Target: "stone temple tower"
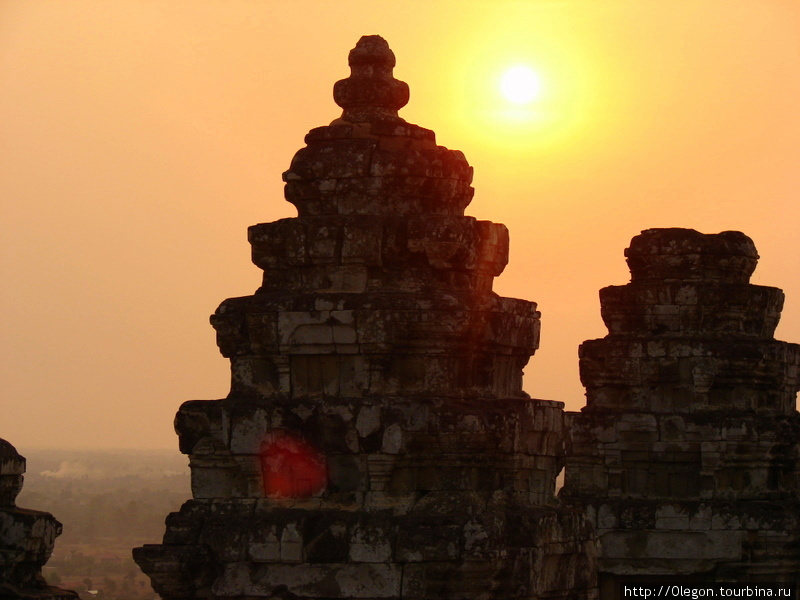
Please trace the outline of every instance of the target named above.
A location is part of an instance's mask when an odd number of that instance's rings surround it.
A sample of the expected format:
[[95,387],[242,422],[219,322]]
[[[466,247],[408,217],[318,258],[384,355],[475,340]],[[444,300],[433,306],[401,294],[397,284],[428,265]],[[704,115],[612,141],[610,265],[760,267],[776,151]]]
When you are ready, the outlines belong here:
[[748,284],[759,257],[752,241],[742,233],[730,231],[708,236],[689,229],[651,229],[634,238],[625,253],[632,277],[629,285],[605,287],[600,293],[602,316],[610,332],[604,339],[586,341],[580,348],[581,379],[586,387],[587,406],[574,416],[574,443],[561,496],[577,507],[584,507],[596,525],[600,543],[601,598],[615,598],[619,582],[662,581],[800,583],[800,414],[794,409],[800,381],[800,346],[773,339],[785,297],[780,289]]
[[62,526],[50,513],[21,508],[16,505],[16,499],[23,486],[26,461],[9,442],[0,438],[0,597],[4,600],[78,600],[78,593],[48,585],[42,575],[42,566],[51,558],[56,538],[61,534]]
[[532,302],[498,297],[491,286],[508,261],[508,232],[504,226],[462,215],[472,196],[472,170],[462,153],[437,146],[433,132],[405,122],[396,112],[408,102],[409,87],[392,76],[395,57],[382,37],[366,35],[349,54],[350,77],[334,84],[334,98],[344,113],[329,125],[311,130],[284,175],[286,199],[297,207],[298,217],[250,227],[253,262],[264,271],[263,285],[251,296],[226,300],[211,318],[222,354],[231,360],[232,386],[227,399],[185,402],[175,419],[181,450],[190,456],[193,498],[169,517],[163,543],[135,549],[134,557],[163,599],[196,598],[579,599],[594,597],[594,536],[583,513],[562,508],[554,496],[555,478],[564,462],[566,436],[561,402],[531,400],[521,389],[522,370],[539,343],[539,314]]

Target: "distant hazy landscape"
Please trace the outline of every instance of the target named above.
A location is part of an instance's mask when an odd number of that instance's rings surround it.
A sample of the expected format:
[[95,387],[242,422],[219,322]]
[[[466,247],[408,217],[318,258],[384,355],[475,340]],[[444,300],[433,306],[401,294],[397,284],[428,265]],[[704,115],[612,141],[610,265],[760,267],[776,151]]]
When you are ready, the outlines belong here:
[[191,497],[188,459],[176,451],[91,451],[17,448],[28,459],[24,487],[17,500],[20,507],[51,512],[63,525],[63,534],[57,539],[54,554],[43,571],[49,582],[78,591],[82,598],[131,599],[150,599],[156,597],[149,584],[131,558],[131,549],[142,544],[160,542],[164,532],[164,518]]

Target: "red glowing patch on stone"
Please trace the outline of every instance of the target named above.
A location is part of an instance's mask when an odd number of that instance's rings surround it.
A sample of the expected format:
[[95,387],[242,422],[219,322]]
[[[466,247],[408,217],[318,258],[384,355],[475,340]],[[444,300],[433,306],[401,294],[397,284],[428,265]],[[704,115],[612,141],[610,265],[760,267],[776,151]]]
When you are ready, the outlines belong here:
[[319,452],[299,436],[284,430],[273,430],[262,444],[260,456],[265,495],[269,497],[286,498],[312,497],[322,491],[327,486],[327,466],[325,456]]

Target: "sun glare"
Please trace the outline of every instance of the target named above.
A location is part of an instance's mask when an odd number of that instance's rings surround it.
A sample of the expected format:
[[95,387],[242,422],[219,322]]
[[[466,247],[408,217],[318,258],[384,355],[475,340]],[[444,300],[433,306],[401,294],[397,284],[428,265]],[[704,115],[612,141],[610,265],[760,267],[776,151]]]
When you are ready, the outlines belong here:
[[[449,124],[487,151],[515,157],[543,152],[572,151],[577,136],[586,136],[589,129],[597,125],[597,88],[609,86],[609,74],[595,52],[591,53],[585,48],[588,37],[575,38],[573,21],[556,9],[543,20],[532,18],[538,11],[531,9],[532,19],[511,22],[502,11],[480,12],[481,26],[455,34],[444,47],[452,46],[456,51],[441,54],[435,71],[447,80],[441,84],[453,92],[442,97],[439,115],[440,129]],[[534,33],[530,27],[536,22]]]
[[517,104],[527,104],[535,100],[540,96],[541,90],[541,81],[538,75],[531,69],[525,66],[517,66],[507,70],[503,75],[500,82],[500,88],[503,95],[507,100]]

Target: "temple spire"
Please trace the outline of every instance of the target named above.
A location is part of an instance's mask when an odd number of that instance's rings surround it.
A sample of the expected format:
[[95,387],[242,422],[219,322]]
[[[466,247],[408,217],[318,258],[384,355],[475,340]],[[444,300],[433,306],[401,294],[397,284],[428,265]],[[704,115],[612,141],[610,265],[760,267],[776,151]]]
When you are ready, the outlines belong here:
[[355,47],[349,53],[348,62],[351,69],[351,76],[334,84],[334,100],[343,110],[342,119],[351,123],[368,122],[393,118],[398,119],[397,111],[409,102],[409,88],[407,84],[394,78],[393,71],[396,62],[394,54],[386,41],[380,35],[362,36]]
[[[231,391],[225,399],[183,403],[175,421],[182,451],[190,456],[193,499],[169,517],[163,543],[134,549],[134,557],[164,600],[312,599],[367,600],[533,600],[539,598],[582,600],[593,598],[595,539],[586,516],[559,508],[553,490],[567,447],[562,402],[533,401],[522,389],[523,368],[539,345],[539,316],[535,303],[496,295],[491,286],[509,258],[506,226],[463,215],[472,197],[472,169],[461,152],[436,145],[434,132],[404,121],[396,113],[409,99],[408,85],[393,78],[394,55],[383,38],[367,35],[348,55],[352,75],[334,85],[334,97],[345,112],[332,124],[312,129],[284,175],[286,199],[297,207],[298,216],[249,227],[253,261],[265,272],[262,284],[251,296],[226,299],[211,318],[221,353],[231,360]],[[564,564],[580,566],[565,573]]]

